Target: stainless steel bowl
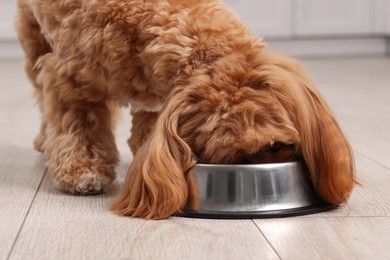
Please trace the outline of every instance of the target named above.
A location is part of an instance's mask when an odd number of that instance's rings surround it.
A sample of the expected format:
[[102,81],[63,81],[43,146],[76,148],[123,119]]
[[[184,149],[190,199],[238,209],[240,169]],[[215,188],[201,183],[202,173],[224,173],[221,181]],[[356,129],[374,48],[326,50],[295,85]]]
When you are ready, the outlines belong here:
[[298,162],[289,162],[285,163],[244,165],[217,165],[197,164],[190,177],[190,197],[189,202],[186,208],[183,212],[183,215],[191,217],[222,218],[255,218],[278,217],[309,214],[327,210],[335,206],[327,204],[319,198],[316,194],[309,178]]

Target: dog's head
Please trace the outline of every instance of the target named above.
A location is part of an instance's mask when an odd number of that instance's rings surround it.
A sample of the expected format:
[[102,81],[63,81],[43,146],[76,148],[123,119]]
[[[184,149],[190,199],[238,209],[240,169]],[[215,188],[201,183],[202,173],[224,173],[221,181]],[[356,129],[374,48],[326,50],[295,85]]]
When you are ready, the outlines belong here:
[[248,64],[243,64],[239,61],[244,57],[227,57],[216,62],[211,69],[207,69],[192,77],[190,82],[183,82],[178,99],[170,101],[176,103],[175,111],[180,111],[176,128],[178,134],[190,148],[194,158],[200,163],[221,164],[254,163],[280,162],[294,159],[299,138],[299,134],[290,117],[287,108],[282,104],[277,95],[261,78],[265,76],[260,69],[254,69]]
[[227,56],[202,69],[184,71],[184,76],[179,77],[159,117],[155,128],[150,138],[137,153],[129,170],[124,192],[113,209],[120,214],[138,216],[149,218],[164,218],[178,211],[186,204],[188,195],[188,185],[186,176],[196,163],[258,163],[300,160],[308,166],[314,186],[319,194],[330,203],[337,204],[345,202],[352,188],[354,181],[353,160],[351,150],[338,125],[324,101],[298,64],[293,60],[271,53],[262,53],[253,56],[241,54]]

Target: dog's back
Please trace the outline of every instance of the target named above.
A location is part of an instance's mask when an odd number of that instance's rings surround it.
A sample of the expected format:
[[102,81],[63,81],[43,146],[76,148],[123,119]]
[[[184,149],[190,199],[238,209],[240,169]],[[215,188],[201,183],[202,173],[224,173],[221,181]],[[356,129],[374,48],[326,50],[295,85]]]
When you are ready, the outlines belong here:
[[[180,64],[193,61],[192,66],[197,67],[196,62],[211,62],[230,53],[234,48],[251,49],[254,45],[265,46],[257,38],[250,36],[248,29],[237,18],[235,14],[223,6],[220,0],[208,1],[138,1],[90,1],[18,0],[19,14],[17,25],[20,41],[26,52],[26,59],[31,61],[30,67],[36,66],[38,59],[49,52],[56,56],[51,59],[62,72],[74,77],[77,82],[85,83],[83,96],[94,96],[98,88],[102,95],[107,95],[123,104],[136,97],[133,108],[137,110],[139,102],[149,110],[159,110],[159,98],[167,96],[171,89],[173,77],[181,69]],[[33,82],[37,73],[28,68]]]

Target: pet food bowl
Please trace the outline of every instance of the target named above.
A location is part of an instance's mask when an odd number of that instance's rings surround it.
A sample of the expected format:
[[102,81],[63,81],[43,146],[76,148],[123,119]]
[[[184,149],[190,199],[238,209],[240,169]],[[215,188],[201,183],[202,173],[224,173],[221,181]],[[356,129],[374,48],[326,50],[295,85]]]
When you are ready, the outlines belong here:
[[225,165],[197,164],[191,174],[189,184],[189,201],[183,212],[184,216],[190,217],[213,218],[259,218],[282,217],[302,215],[315,213],[327,210],[335,207],[326,203],[317,196],[312,185],[307,173],[303,170],[300,163],[296,162],[288,162],[286,163],[258,164],[246,165]]

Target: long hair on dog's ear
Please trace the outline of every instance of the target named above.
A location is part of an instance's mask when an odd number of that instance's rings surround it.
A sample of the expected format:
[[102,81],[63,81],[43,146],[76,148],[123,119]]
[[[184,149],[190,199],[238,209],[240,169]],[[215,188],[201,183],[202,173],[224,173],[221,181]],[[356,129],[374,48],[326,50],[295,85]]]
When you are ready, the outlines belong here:
[[182,209],[186,205],[188,194],[188,189],[185,175],[192,169],[196,162],[190,148],[182,138],[178,135],[177,130],[179,117],[185,103],[185,97],[179,87],[173,90],[168,99],[165,106],[160,114],[155,127],[149,138],[136,154],[127,174],[123,191],[111,208],[117,214],[150,219],[159,219],[166,218]]
[[300,64],[293,59],[278,54],[266,52],[263,52],[251,61],[255,64],[256,72],[248,78],[252,85],[256,85],[262,89],[266,89],[274,94],[289,113],[290,118],[300,135],[300,143],[296,147],[299,153],[301,153],[310,173],[310,177],[317,193],[325,200],[330,203],[336,205],[346,202],[356,181],[352,149],[325,101],[316,88],[303,69]]

